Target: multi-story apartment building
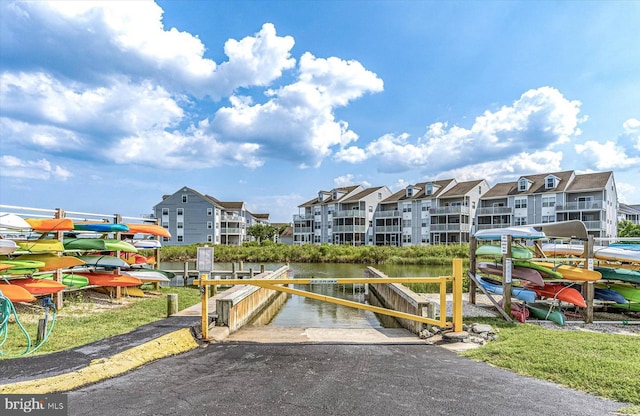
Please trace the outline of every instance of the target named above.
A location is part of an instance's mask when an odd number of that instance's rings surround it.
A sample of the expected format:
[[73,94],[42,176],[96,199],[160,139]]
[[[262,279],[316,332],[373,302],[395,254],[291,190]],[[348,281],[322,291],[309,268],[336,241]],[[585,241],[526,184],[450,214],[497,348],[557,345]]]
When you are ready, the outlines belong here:
[[375,214],[375,245],[405,246],[444,243],[456,243],[469,241],[474,219],[475,211],[481,195],[489,190],[489,184],[484,180],[479,180],[459,183],[454,179],[417,183],[397,192],[380,203]]
[[631,205],[620,203],[618,207],[618,221],[622,221],[625,220],[630,221],[634,224],[640,224],[640,204]]
[[309,243],[320,244],[325,243],[359,245],[373,244],[373,216],[378,204],[392,193],[386,186],[367,188],[358,185],[354,186],[335,188],[330,191],[318,191],[318,197],[308,201],[299,206],[299,214],[294,215],[293,244],[302,244]]
[[211,196],[202,194],[188,187],[184,187],[173,194],[163,196],[163,200],[153,207],[155,217],[159,219],[162,226],[170,231],[172,235],[172,239],[164,238],[165,242],[174,245],[186,245],[206,242],[212,244],[239,245],[252,239],[246,233],[248,227],[257,224],[269,224],[269,214],[253,214],[246,209],[244,202],[222,202]]
[[614,237],[617,232],[617,192],[612,172],[577,174],[573,171],[557,172],[523,176],[514,182],[498,183],[482,196],[477,213],[477,228],[482,229],[572,220],[580,220],[584,222],[589,234],[599,237]]

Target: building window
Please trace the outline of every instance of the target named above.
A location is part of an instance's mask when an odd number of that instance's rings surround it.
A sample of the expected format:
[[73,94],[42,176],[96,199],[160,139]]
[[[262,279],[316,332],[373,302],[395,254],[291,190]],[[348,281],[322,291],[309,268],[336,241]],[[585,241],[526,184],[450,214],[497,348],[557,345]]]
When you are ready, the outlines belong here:
[[169,222],[162,222],[162,227],[167,228],[169,227]]
[[167,237],[163,237],[163,241],[166,242],[168,242],[170,239]]
[[213,209],[211,208],[207,208],[207,216],[212,216],[213,214]]
[[373,211],[373,206],[369,206],[369,213],[372,213]]
[[182,226],[184,226],[183,222],[177,222],[177,229],[181,229],[185,228]]
[[177,216],[183,216],[184,213],[183,208],[177,208],[176,212]]
[[518,198],[520,199],[515,199],[515,207],[516,209],[521,208],[527,208],[527,199],[525,198]]
[[183,194],[182,197],[182,201],[183,203],[187,203],[188,201],[188,196],[185,194]]
[[211,235],[207,235],[207,242],[213,242],[213,236]]
[[526,191],[527,189],[528,181],[525,179],[521,179],[518,183],[518,191]]
[[213,222],[211,221],[207,221],[207,229],[212,229],[213,227]]
[[548,216],[542,216],[542,223],[549,223],[554,222],[554,216],[550,216],[552,215]]
[[168,216],[169,214],[169,208],[163,208],[162,211],[162,215],[164,216]]
[[517,226],[522,225],[526,225],[527,223],[527,218],[525,217],[515,217],[515,225]]
[[378,199],[379,200],[383,199],[382,198],[382,193],[380,192],[377,193]]
[[542,199],[542,207],[554,207],[555,205],[555,196],[543,196]]
[[177,237],[177,241],[179,242],[183,242],[183,237],[182,235],[178,235]]
[[546,189],[552,189],[556,186],[555,181],[556,183],[555,177],[551,176],[550,176],[546,178],[546,186],[545,184]]

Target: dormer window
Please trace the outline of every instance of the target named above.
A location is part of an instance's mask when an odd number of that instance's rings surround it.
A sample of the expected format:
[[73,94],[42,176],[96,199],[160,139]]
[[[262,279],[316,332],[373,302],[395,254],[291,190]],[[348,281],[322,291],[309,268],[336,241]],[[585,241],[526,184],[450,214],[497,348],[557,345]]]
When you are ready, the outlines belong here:
[[528,190],[530,185],[530,181],[525,178],[521,178],[518,182],[518,191],[521,192]]
[[550,175],[546,177],[545,182],[545,189],[554,189],[557,185],[557,177]]
[[433,185],[431,184],[427,184],[426,187],[425,194],[428,195],[432,195],[433,191]]
[[406,190],[406,197],[412,197],[413,195],[413,187],[408,187]]

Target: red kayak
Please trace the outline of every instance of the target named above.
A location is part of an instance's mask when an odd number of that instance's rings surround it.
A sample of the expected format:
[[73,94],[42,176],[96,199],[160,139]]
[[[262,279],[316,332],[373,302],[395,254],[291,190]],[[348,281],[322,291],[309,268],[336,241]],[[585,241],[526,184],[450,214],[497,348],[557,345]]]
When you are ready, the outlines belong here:
[[121,287],[138,286],[142,284],[141,280],[131,276],[109,273],[87,272],[74,273],[80,275],[87,277],[90,285],[105,286],[119,286]]
[[12,286],[19,286],[23,288],[33,295],[43,295],[56,293],[63,290],[67,287],[63,284],[53,280],[42,279],[32,278],[21,278],[19,279],[12,279],[10,282]]
[[535,291],[538,296],[549,298],[558,299],[558,300],[573,304],[580,307],[587,307],[586,303],[581,293],[576,289],[560,284],[556,284],[546,283],[543,288],[532,285],[527,285],[528,289]]
[[12,302],[32,302],[36,300],[34,296],[25,289],[20,286],[1,283],[0,286],[0,292],[2,292],[3,296],[7,298]]
[[[520,322],[524,324],[529,317],[529,311],[524,305],[516,303],[511,303],[511,316]],[[503,302],[502,299],[499,303],[500,306],[503,307]]]

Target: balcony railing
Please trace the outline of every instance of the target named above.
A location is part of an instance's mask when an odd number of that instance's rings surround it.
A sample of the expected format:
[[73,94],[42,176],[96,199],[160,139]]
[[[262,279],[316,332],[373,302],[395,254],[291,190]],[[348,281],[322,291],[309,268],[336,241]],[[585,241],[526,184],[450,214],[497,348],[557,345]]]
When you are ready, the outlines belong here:
[[461,224],[431,224],[430,231],[433,232],[440,232],[444,231],[451,232],[470,232],[470,224],[465,224],[459,223]]
[[394,225],[396,226],[376,226],[375,228],[375,232],[378,233],[395,233],[400,232],[401,227],[398,225]]
[[583,221],[587,230],[605,230],[606,226],[604,221]]
[[293,220],[296,221],[314,220],[314,214],[297,214],[293,216]]
[[333,231],[334,233],[339,232],[356,232],[361,233],[365,232],[366,228],[366,226],[362,225],[345,225],[343,226],[333,226]]
[[229,215],[223,214],[221,217],[221,221],[231,221],[240,222],[238,221],[244,222],[245,220],[245,218],[241,216],[237,215]]
[[344,210],[340,211],[335,211],[333,214],[333,218],[365,218],[366,216],[366,211],[362,210]]
[[232,228],[224,227],[220,229],[221,234],[228,234],[226,235],[233,234],[241,234],[243,230],[244,229],[238,228]]
[[483,208],[478,208],[476,212],[477,215],[491,215],[508,214],[512,214],[513,212],[513,208],[511,207],[487,207]]
[[432,215],[459,214],[470,214],[469,206],[446,206],[444,207],[439,207],[431,208],[429,212]]
[[310,227],[294,227],[294,234],[306,234],[311,233],[313,229]]
[[394,211],[377,211],[374,215],[378,218],[401,217],[402,212],[397,210],[392,210]]
[[556,211],[572,211],[595,210],[599,210],[603,209],[603,201],[598,200],[598,201],[574,202],[570,202],[563,204],[556,204]]
[[511,225],[507,223],[503,223],[505,224],[477,224],[477,229],[480,230],[496,228],[503,228],[510,227]]

